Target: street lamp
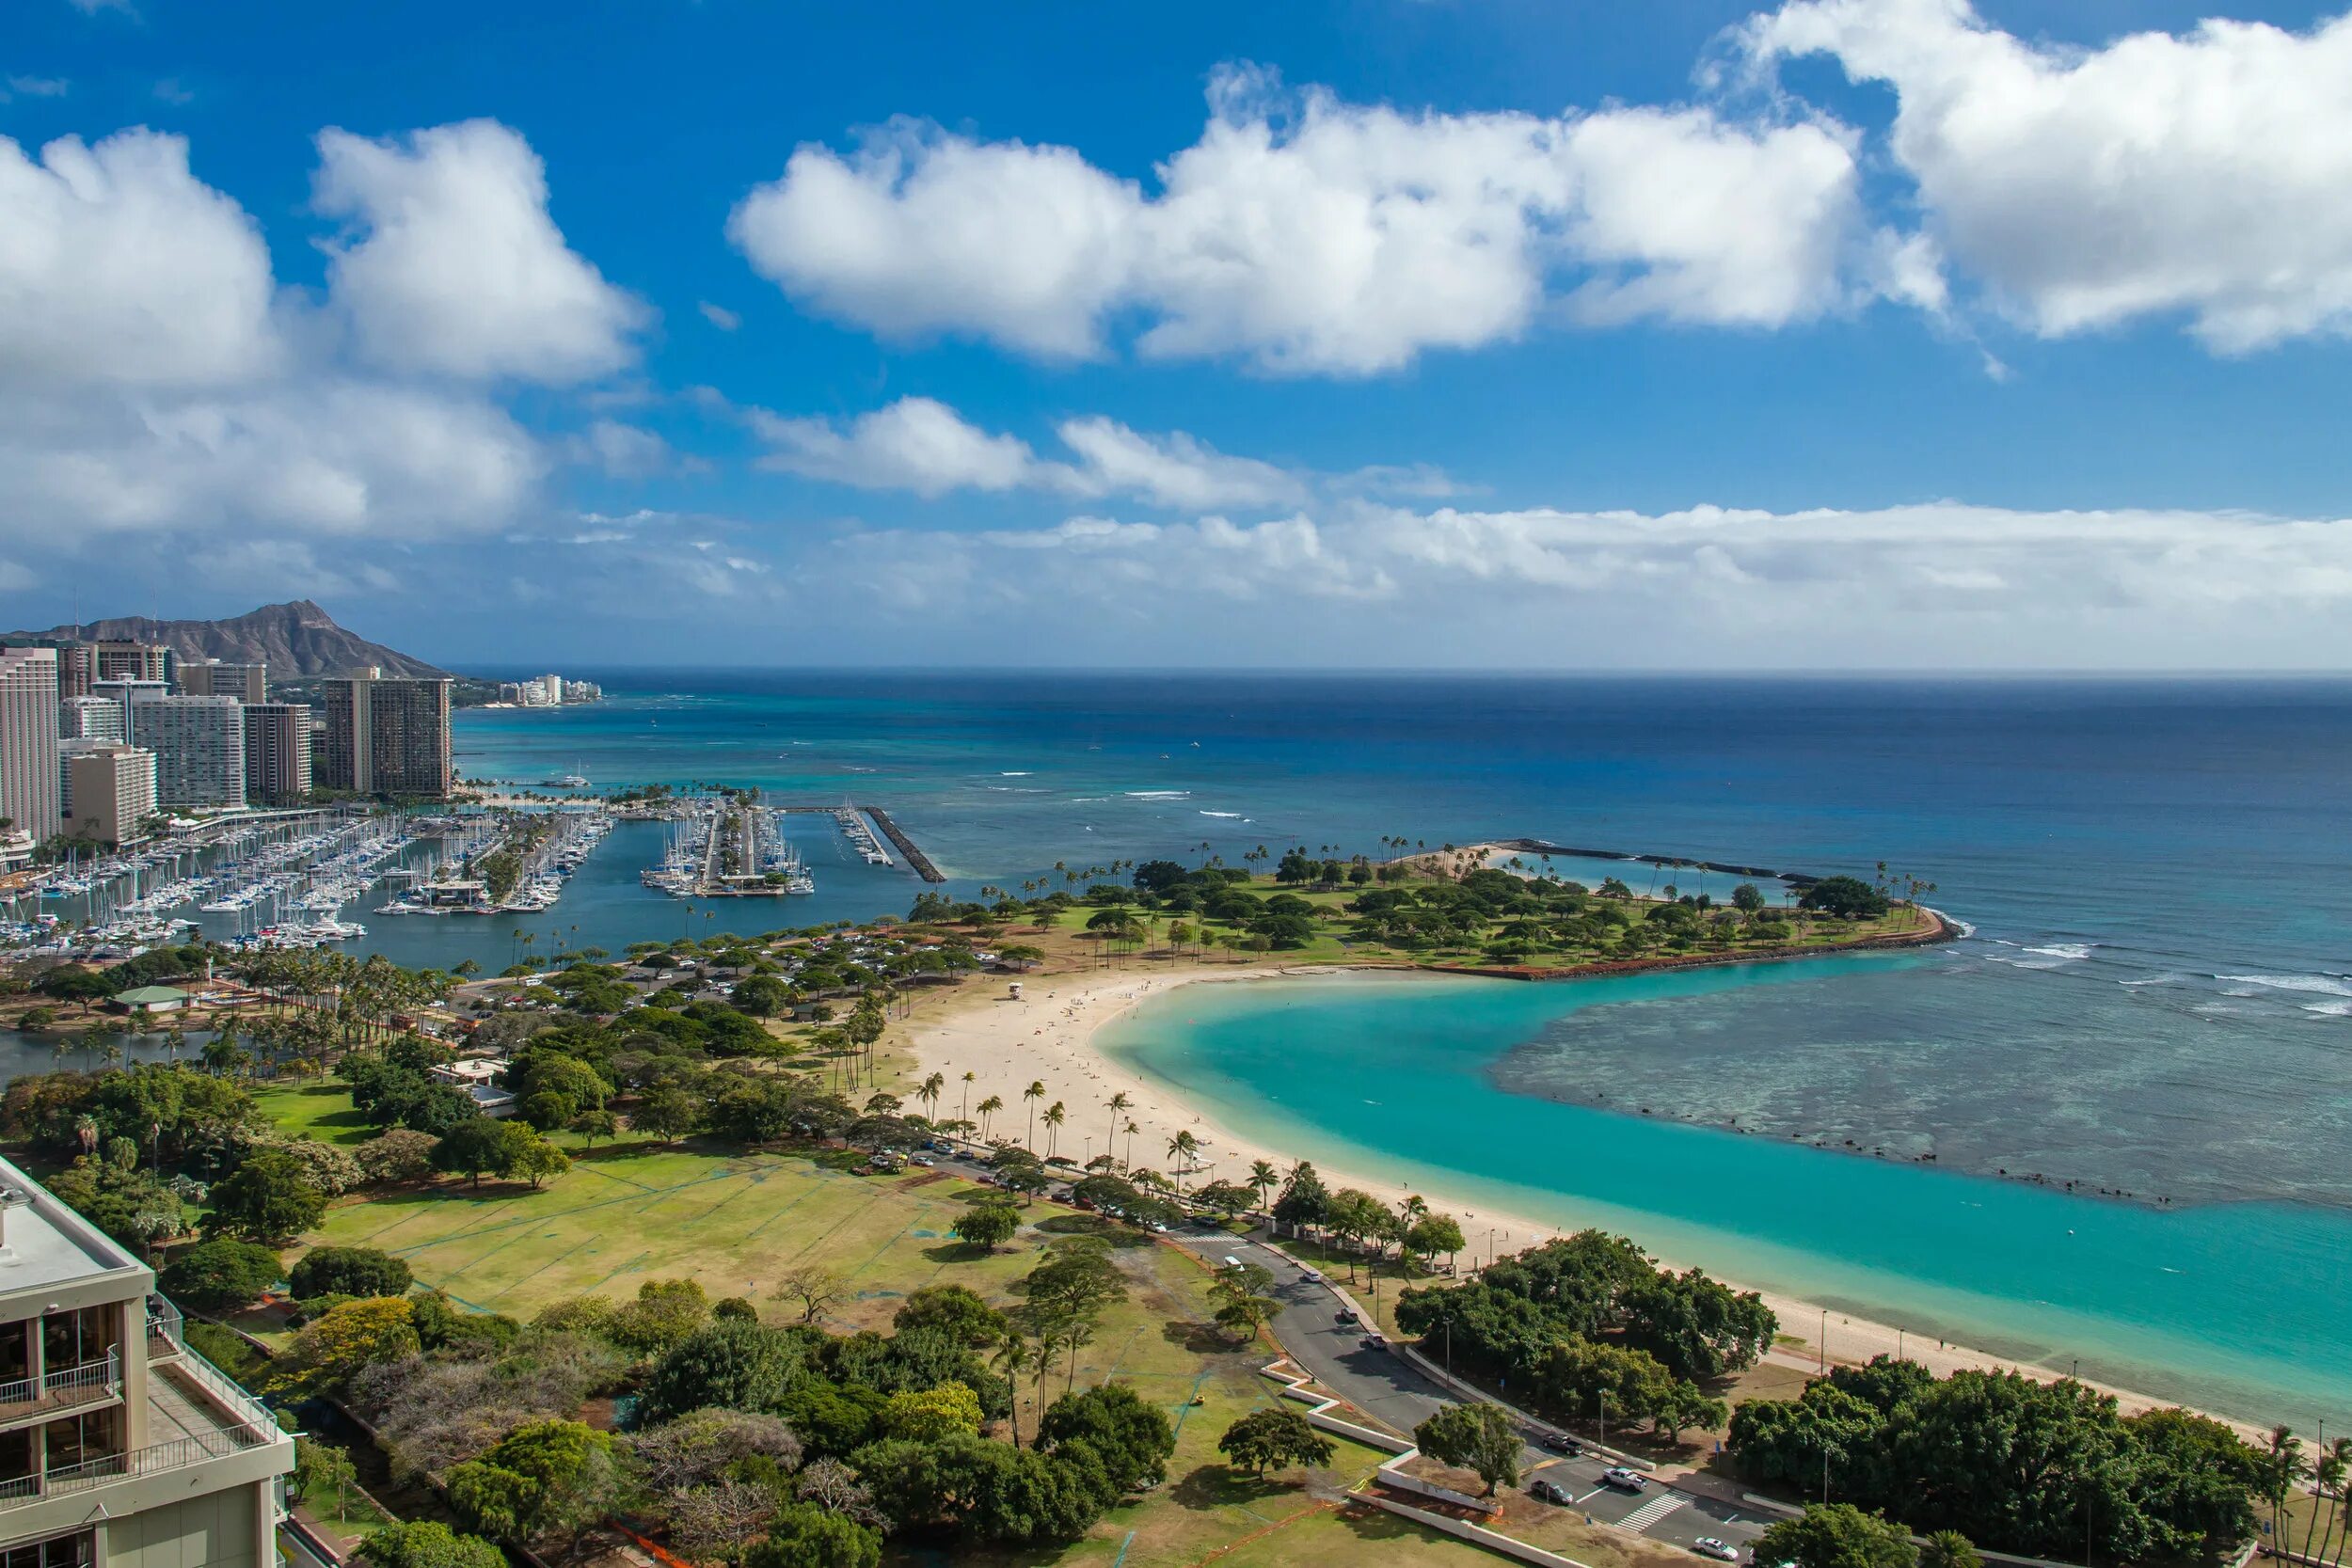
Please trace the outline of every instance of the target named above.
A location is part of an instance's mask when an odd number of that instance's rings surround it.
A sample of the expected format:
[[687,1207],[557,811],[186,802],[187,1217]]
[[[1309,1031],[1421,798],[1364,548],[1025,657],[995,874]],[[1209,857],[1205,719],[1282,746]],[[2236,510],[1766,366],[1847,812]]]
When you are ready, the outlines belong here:
[[1820,1338],[1817,1347],[1817,1375],[1824,1375],[1826,1370],[1826,1307],[1821,1311],[1821,1323]]

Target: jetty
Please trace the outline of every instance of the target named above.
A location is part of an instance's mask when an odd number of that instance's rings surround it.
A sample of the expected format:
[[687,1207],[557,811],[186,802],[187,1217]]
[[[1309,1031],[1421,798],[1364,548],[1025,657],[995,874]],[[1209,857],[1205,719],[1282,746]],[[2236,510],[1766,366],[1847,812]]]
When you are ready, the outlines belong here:
[[945,883],[947,879],[882,808],[866,805],[865,812],[922,879],[931,883]]

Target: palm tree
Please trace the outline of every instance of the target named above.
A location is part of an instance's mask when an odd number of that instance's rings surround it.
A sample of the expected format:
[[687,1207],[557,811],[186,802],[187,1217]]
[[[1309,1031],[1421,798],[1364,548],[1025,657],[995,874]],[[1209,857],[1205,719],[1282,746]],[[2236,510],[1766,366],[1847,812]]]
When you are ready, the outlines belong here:
[[967,1069],[961,1077],[963,1086],[960,1117],[969,1120],[970,1109],[969,1092],[972,1085],[976,1082],[977,1072]]
[[2312,1519],[2307,1522],[2306,1536],[2301,1555],[2310,1560],[2312,1542],[2312,1526],[2316,1524],[2320,1515],[2319,1502],[2339,1496],[2347,1473],[2347,1460],[2352,1458],[2352,1442],[2340,1437],[2334,1444],[2322,1444],[2312,1467],[2313,1506]]
[[[2319,1538],[2319,1558],[2326,1560],[2342,1505],[2347,1495],[2347,1482],[2352,1482],[2352,1438],[2340,1438],[2328,1446],[2327,1454],[2334,1467],[2328,1494],[2328,1517]],[[2343,1543],[2339,1541],[2336,1550],[2341,1554]],[[2345,1515],[2348,1521],[2352,1521],[2352,1515]]]
[[1105,1153],[1109,1152],[1111,1140],[1117,1136],[1119,1119],[1121,1114],[1131,1108],[1133,1102],[1123,1091],[1115,1092],[1106,1103],[1112,1115],[1111,1124],[1105,1144]]
[[1052,1158],[1057,1147],[1057,1131],[1067,1118],[1063,1102],[1056,1101],[1044,1111],[1042,1118],[1047,1126],[1049,1136],[1048,1159]]
[[1026,1145],[1034,1154],[1034,1135],[1036,1120],[1036,1101],[1043,1097],[1046,1091],[1042,1081],[1033,1081],[1023,1092],[1023,1097],[1028,1107],[1029,1120]]
[[987,1140],[993,1116],[1004,1109],[1001,1097],[992,1094],[981,1101],[977,1108],[980,1120],[980,1133],[982,1141]]
[[1261,1211],[1266,1207],[1268,1194],[1280,1182],[1280,1177],[1273,1165],[1267,1161],[1262,1159],[1253,1162],[1247,1183],[1258,1192]]
[[935,1109],[936,1101],[944,1091],[946,1080],[944,1074],[935,1071],[923,1081],[916,1092],[916,1097],[925,1102],[927,1118]]
[[1191,1169],[1200,1146],[1194,1134],[1187,1129],[1179,1132],[1168,1143],[1167,1152],[1171,1161],[1178,1162],[1175,1173],[1177,1191],[1181,1195],[1183,1176]]
[[1917,1568],[1981,1568],[1981,1559],[1966,1537],[1959,1531],[1946,1529],[1930,1533],[1917,1555]]
[[1140,1131],[1135,1119],[1129,1118],[1122,1129],[1128,1139],[1128,1155],[1124,1167],[1131,1172],[1133,1171],[1133,1139]]
[[1018,1334],[1009,1334],[990,1360],[991,1369],[1007,1378],[1009,1396],[1009,1417],[1013,1445],[1017,1449],[1020,1446],[1018,1397],[1018,1376],[1033,1365],[1035,1354],[1030,1342]]
[[2273,1511],[2272,1541],[2283,1544],[2283,1509],[2286,1497],[2296,1485],[2311,1474],[2311,1467],[2302,1456],[2302,1442],[2286,1425],[2280,1423],[2271,1430],[2264,1464],[2265,1477]]

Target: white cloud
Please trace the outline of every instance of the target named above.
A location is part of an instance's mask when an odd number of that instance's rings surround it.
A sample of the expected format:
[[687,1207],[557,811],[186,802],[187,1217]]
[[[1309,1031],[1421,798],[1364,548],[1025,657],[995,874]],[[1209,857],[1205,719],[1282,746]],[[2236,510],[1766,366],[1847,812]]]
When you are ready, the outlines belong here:
[[1005,492],[1031,483],[1037,462],[1026,444],[1010,436],[991,435],[965,421],[955,410],[930,398],[911,397],[862,415],[842,427],[823,419],[781,417],[759,410],[751,414],[754,429],[774,448],[762,466],[859,487],[902,489],[931,498],[961,488]]
[[0,137],[0,382],[55,388],[92,383],[158,386],[223,384],[263,374],[279,365],[282,350],[271,319],[273,281],[262,236],[235,202],[193,177],[184,138],[130,129],[88,146],[72,136],[50,142],[35,163],[15,141]]
[[62,97],[69,92],[71,84],[66,78],[41,77],[21,74],[11,74],[6,78],[6,92],[0,92],[0,102],[7,102],[9,96],[46,98]]
[[1834,55],[1851,78],[1887,83],[1899,100],[1890,142],[1895,160],[1915,182],[1933,236],[1953,263],[1982,282],[1998,307],[2039,333],[2055,338],[2162,313],[2182,313],[2217,350],[2239,353],[2306,334],[2352,331],[2352,16],[2296,33],[2260,23],[2208,20],[2185,34],[2138,33],[2087,50],[2027,42],[1984,23],[1964,0],[1799,0],[1748,23],[1741,38],[1758,61],[1819,53]]
[[[2307,666],[2334,657],[2325,635],[2352,607],[2352,520],[2146,510],[2036,513],[1941,502],[1863,511],[1769,512],[1702,506],[1666,515],[1353,507],[1240,528],[1216,516],[1173,526],[1081,516],[1049,528],[969,533],[910,530],[862,533],[835,547],[856,552],[859,582],[887,609],[949,636],[1030,610],[1061,617],[1073,653],[1231,663],[1295,662],[1301,645],[1336,663],[1688,666],[1749,668]],[[1241,607],[1279,594],[1286,608],[1279,626]]]
[[1773,326],[1823,314],[1847,295],[1839,263],[1857,225],[1856,171],[1843,134],[1830,123],[1735,124],[1704,108],[1619,108],[1546,118],[1512,113],[1445,115],[1345,103],[1321,88],[1288,97],[1266,73],[1227,69],[1212,82],[1210,119],[1199,141],[1159,166],[1155,194],[1092,166],[1075,149],[979,141],[904,119],[872,133],[852,155],[803,145],[777,182],[754,189],[732,214],[729,235],[760,273],[818,309],[895,337],[972,334],[1049,360],[1099,356],[1112,319],[1131,310],[1144,322],[1140,352],[1166,357],[1239,356],[1264,372],[1362,375],[1401,367],[1430,348],[1469,348],[1521,336],[1550,298],[1572,319],[1598,325],[1641,319]]
[[352,219],[355,236],[330,248],[331,293],[351,323],[358,354],[389,369],[483,379],[513,378],[561,385],[591,379],[626,368],[637,357],[631,335],[650,320],[644,304],[611,284],[567,244],[548,214],[544,164],[517,133],[494,121],[480,119],[415,132],[405,138],[375,142],[333,128],[320,134],[315,204],[324,213]]
[[697,303],[699,311],[712,325],[723,332],[733,333],[739,328],[742,321],[739,313],[708,301],[702,301]]
[[1026,489],[1088,499],[1131,497],[1154,506],[1179,510],[1290,505],[1304,499],[1308,489],[1299,478],[1269,463],[1225,454],[1183,432],[1149,436],[1101,415],[1065,420],[1056,433],[1074,461],[1045,461],[1019,437],[986,432],[937,400],[911,396],[843,423],[751,411],[752,426],[773,449],[761,466],[863,488],[905,490],[930,499],[961,488],[997,493]]
[[568,444],[573,460],[596,467],[614,478],[641,478],[663,472],[674,467],[676,455],[663,436],[644,428],[610,419],[597,419]]

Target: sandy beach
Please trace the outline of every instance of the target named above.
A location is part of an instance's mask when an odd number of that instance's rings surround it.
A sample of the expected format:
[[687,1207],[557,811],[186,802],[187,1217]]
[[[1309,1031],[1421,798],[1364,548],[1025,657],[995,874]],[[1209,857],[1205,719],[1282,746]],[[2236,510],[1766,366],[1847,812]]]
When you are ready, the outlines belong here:
[[[1257,965],[1171,970],[1156,974],[1040,974],[1027,979],[1017,1001],[1001,986],[991,994],[960,1000],[950,1015],[916,1023],[908,1040],[914,1061],[911,1082],[937,1070],[948,1080],[939,1115],[965,1115],[963,1073],[972,1072],[970,1105],[995,1095],[1007,1107],[993,1119],[992,1136],[1025,1138],[1031,1103],[1022,1094],[1032,1081],[1045,1085],[1037,1112],[1060,1101],[1066,1115],[1057,1151],[1081,1162],[1103,1152],[1109,1137],[1118,1159],[1165,1170],[1167,1145],[1181,1131],[1189,1130],[1201,1147],[1200,1164],[1188,1184],[1216,1178],[1243,1180],[1257,1159],[1286,1170],[1292,1158],[1239,1136],[1168,1090],[1105,1055],[1093,1042],[1097,1031],[1144,1000],[1189,984],[1245,983],[1275,977],[1341,973],[1336,966]],[[1858,1363],[1899,1353],[1942,1374],[1964,1368],[2013,1368],[2048,1380],[2063,1372],[1934,1340],[1829,1307],[1826,1354],[1833,1363]],[[1459,1259],[1465,1269],[1483,1261],[1490,1227],[1497,1255],[1509,1255],[1564,1232],[1560,1228],[1423,1187],[1415,1189],[1435,1210],[1455,1215],[1472,1244]],[[1784,1345],[1768,1358],[1807,1370],[1816,1365],[1823,1306],[1766,1291],[1784,1333],[1805,1341],[1802,1351]],[[1392,1204],[1409,1189],[1364,1171],[1316,1163],[1327,1187],[1355,1186]],[[2116,1397],[2126,1412],[2181,1402],[2092,1383]],[[1133,1104],[1115,1118],[1105,1102],[1122,1091]],[[1661,1259],[1676,1267],[1707,1266],[1705,1259]],[[1036,1148],[1045,1153],[1047,1130],[1039,1124]],[[2255,1428],[2230,1422],[2250,1437]]]

